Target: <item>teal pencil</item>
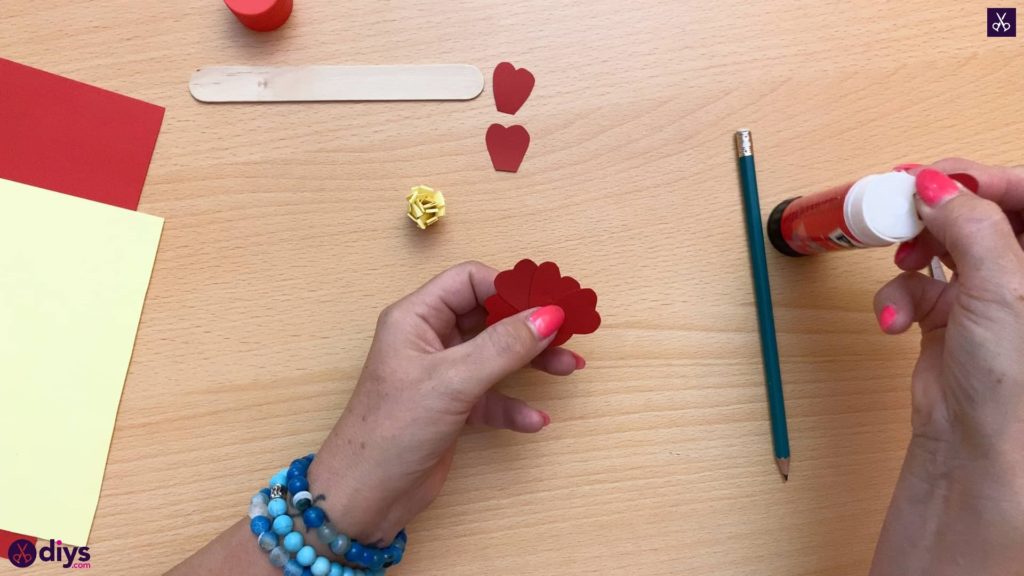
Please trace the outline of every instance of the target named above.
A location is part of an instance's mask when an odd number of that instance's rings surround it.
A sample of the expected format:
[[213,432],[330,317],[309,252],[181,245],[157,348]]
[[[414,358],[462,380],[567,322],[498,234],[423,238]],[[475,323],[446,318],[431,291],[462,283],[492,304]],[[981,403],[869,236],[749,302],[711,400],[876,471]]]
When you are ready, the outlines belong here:
[[736,132],[735,137],[751,263],[761,345],[761,350],[767,390],[774,455],[778,468],[784,479],[788,481],[790,451],[774,319],[756,177],[752,143],[750,131],[743,129]]

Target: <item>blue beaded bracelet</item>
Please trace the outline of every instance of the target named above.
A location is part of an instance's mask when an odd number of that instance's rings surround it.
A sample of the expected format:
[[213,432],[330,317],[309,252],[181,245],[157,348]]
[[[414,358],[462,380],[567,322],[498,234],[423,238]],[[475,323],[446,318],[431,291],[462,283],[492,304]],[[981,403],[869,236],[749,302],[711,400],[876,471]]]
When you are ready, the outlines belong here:
[[[284,576],[376,576],[384,574],[385,569],[399,563],[403,557],[407,542],[407,534],[402,530],[389,547],[377,548],[366,546],[336,531],[323,510],[314,504],[325,496],[312,497],[306,475],[315,455],[311,454],[294,461],[271,478],[269,487],[261,489],[252,499],[249,510],[250,526],[260,548],[269,553],[271,564],[284,569]],[[307,531],[315,528],[319,541],[328,546],[333,554],[360,568],[346,567],[323,556],[317,556],[314,548],[305,544],[304,536],[294,529],[294,520],[290,513],[292,509],[300,513]]]

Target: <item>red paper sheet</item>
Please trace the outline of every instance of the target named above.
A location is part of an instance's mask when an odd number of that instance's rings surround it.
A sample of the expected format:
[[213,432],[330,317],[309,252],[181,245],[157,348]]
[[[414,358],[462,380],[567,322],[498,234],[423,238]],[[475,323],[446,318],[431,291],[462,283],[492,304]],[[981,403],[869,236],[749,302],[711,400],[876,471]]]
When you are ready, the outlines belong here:
[[36,539],[32,537],[19,534],[2,530],[0,530],[0,558],[8,558],[8,552],[11,544],[17,540],[22,539],[30,540],[31,542],[35,543]]
[[0,178],[6,179],[134,210],[137,208],[164,113],[161,107],[0,58]]

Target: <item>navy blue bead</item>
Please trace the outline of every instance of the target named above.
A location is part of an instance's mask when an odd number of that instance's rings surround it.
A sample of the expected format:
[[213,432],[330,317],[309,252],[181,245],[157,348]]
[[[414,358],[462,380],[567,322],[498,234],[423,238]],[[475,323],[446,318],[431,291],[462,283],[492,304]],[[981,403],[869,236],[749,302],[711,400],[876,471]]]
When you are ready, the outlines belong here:
[[302,576],[313,576],[311,569],[307,567],[302,572]]
[[385,562],[384,557],[384,553],[379,550],[374,550],[370,556],[367,564],[368,568],[372,571],[376,571],[382,569]]
[[308,528],[314,529],[318,528],[324,524],[326,516],[321,508],[313,506],[306,509],[302,514],[304,524]]
[[270,530],[271,526],[271,522],[269,518],[265,516],[260,515],[252,518],[250,524],[250,529],[253,534],[257,536]]
[[368,568],[371,568],[373,564],[375,556],[375,552],[371,549],[367,548],[364,548],[361,557],[358,561],[359,563]]
[[288,492],[293,496],[298,493],[309,489],[309,484],[305,477],[293,477],[288,480]]
[[355,564],[358,563],[362,556],[363,549],[362,545],[355,541],[352,541],[349,549],[344,556],[345,560],[351,564]]
[[302,459],[308,462],[306,463],[312,463],[315,457],[315,453],[311,453],[309,454]]
[[268,500],[269,501],[271,493],[270,489],[266,487],[265,487],[260,490],[260,494],[261,493],[265,494]]

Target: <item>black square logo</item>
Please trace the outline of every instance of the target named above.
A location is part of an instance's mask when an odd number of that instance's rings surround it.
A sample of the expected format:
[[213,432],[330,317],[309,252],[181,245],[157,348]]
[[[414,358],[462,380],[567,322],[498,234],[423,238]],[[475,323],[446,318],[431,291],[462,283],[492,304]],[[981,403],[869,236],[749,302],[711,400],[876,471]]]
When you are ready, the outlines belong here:
[[1016,37],[1016,8],[987,8],[987,36],[992,37]]

